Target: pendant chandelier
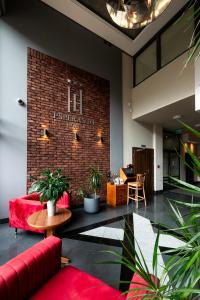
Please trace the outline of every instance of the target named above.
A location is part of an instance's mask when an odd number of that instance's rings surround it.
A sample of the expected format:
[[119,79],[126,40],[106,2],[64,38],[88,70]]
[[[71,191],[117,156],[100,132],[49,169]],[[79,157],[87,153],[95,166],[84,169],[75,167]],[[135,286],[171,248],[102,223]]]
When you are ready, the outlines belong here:
[[167,7],[170,4],[171,0],[106,0],[106,6],[109,14],[112,19],[118,26],[129,29],[135,29],[143,27],[150,23],[158,17]]

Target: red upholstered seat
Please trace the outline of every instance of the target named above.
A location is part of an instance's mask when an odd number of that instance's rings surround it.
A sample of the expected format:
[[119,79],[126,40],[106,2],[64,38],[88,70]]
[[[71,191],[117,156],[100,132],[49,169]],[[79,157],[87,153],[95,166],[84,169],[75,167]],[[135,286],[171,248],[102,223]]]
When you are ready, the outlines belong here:
[[[142,300],[144,296],[145,292],[147,294],[149,293],[150,295],[150,292],[145,290],[145,287],[147,287],[147,285],[146,281],[137,274],[134,274],[130,285],[129,288],[130,292],[127,295],[127,299],[131,299]],[[150,274],[152,281],[154,281],[154,278],[152,274],[151,276]],[[141,288],[141,290],[136,290],[139,288]]]
[[61,250],[61,239],[54,237],[50,237],[44,240],[25,251],[19,255],[15,258],[11,260],[4,265],[0,267],[0,300],[23,300],[27,299],[50,278],[56,273],[60,270],[61,266],[60,260]]
[[[20,198],[15,199],[11,199],[9,202],[9,223],[10,227],[17,228],[34,231],[27,223],[27,219],[31,214],[35,212],[43,209],[47,207],[45,203],[41,204],[37,195],[37,201],[34,193],[33,198],[30,197],[33,195],[26,195],[29,197],[24,196]],[[42,231],[34,230],[37,232],[44,232]]]
[[85,300],[118,300],[125,300],[126,298],[125,296],[121,296],[121,292],[120,292],[98,279],[74,267],[69,266],[64,268],[54,276],[40,289],[29,299],[32,300]]
[[[27,223],[27,218],[32,214],[35,212],[40,210],[46,208],[46,203],[40,203],[39,199],[39,195],[38,193],[34,193],[32,194],[26,195],[19,198],[9,200],[9,223],[10,227],[16,228],[20,228],[26,230],[34,231],[39,232],[44,232],[32,229]],[[60,208],[68,208],[70,207],[70,203],[69,194],[66,192],[64,192],[62,197],[57,202],[56,206]]]
[[[132,293],[129,293],[127,297],[123,296],[120,292],[98,279],[74,267],[68,266],[62,269],[61,268],[61,240],[56,237],[52,236],[44,240],[43,240],[0,267],[0,300],[7,300],[81,300],[120,300],[131,299]],[[136,287],[144,287],[146,282],[137,275],[134,275],[132,281],[137,283],[131,283],[130,289]],[[141,300],[143,291],[137,291],[134,299]]]
[[56,207],[61,208],[66,208],[66,209],[70,208],[70,197],[68,193],[66,192],[64,192],[62,197],[60,198],[56,204]]

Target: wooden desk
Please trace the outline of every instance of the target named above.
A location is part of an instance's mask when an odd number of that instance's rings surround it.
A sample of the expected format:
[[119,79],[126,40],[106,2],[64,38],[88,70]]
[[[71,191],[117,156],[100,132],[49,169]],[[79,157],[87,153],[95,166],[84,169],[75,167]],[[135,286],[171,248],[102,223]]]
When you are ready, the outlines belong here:
[[110,184],[112,183],[107,183],[107,205],[115,207],[119,205],[123,205],[127,203],[127,184],[118,185]]

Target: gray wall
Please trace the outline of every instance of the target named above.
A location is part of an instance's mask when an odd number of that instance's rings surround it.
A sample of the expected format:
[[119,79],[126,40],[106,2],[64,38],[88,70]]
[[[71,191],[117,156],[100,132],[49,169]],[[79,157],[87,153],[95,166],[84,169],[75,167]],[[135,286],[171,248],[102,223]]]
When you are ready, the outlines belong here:
[[0,19],[0,219],[8,216],[8,202],[10,198],[25,194],[26,190],[26,174],[27,152],[26,136],[27,134],[27,116],[26,107],[21,107],[16,103],[17,98],[21,98],[27,101],[27,47],[31,47],[85,70],[110,80],[111,89],[110,94],[111,110],[110,114],[111,126],[111,171],[118,171],[122,164],[122,114],[121,91],[121,51],[114,47],[109,47],[105,45],[101,39],[47,6],[36,0],[8,0],[7,15]]

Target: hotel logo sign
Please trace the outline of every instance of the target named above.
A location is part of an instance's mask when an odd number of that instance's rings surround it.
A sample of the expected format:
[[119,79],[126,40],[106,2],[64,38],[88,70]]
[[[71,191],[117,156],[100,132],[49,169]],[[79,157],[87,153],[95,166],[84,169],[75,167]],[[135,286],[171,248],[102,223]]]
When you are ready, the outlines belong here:
[[[71,80],[68,79],[67,94],[67,112],[69,113],[54,112],[53,114],[53,118],[57,120],[62,120],[70,122],[83,124],[90,125],[94,125],[94,120],[89,118],[86,118],[82,117],[83,113],[83,91],[82,89],[78,89],[78,93],[72,93],[71,90],[71,85],[68,83],[71,83]],[[78,115],[79,113],[79,116],[76,116]],[[76,115],[75,114],[73,113],[76,113]]]
[[72,86],[68,85],[68,92],[67,90],[68,96],[68,113],[72,112],[71,111],[75,112],[79,112],[81,116],[83,113],[83,94],[82,89],[79,89],[78,95],[75,93],[74,92],[72,96],[71,93],[71,87]]

